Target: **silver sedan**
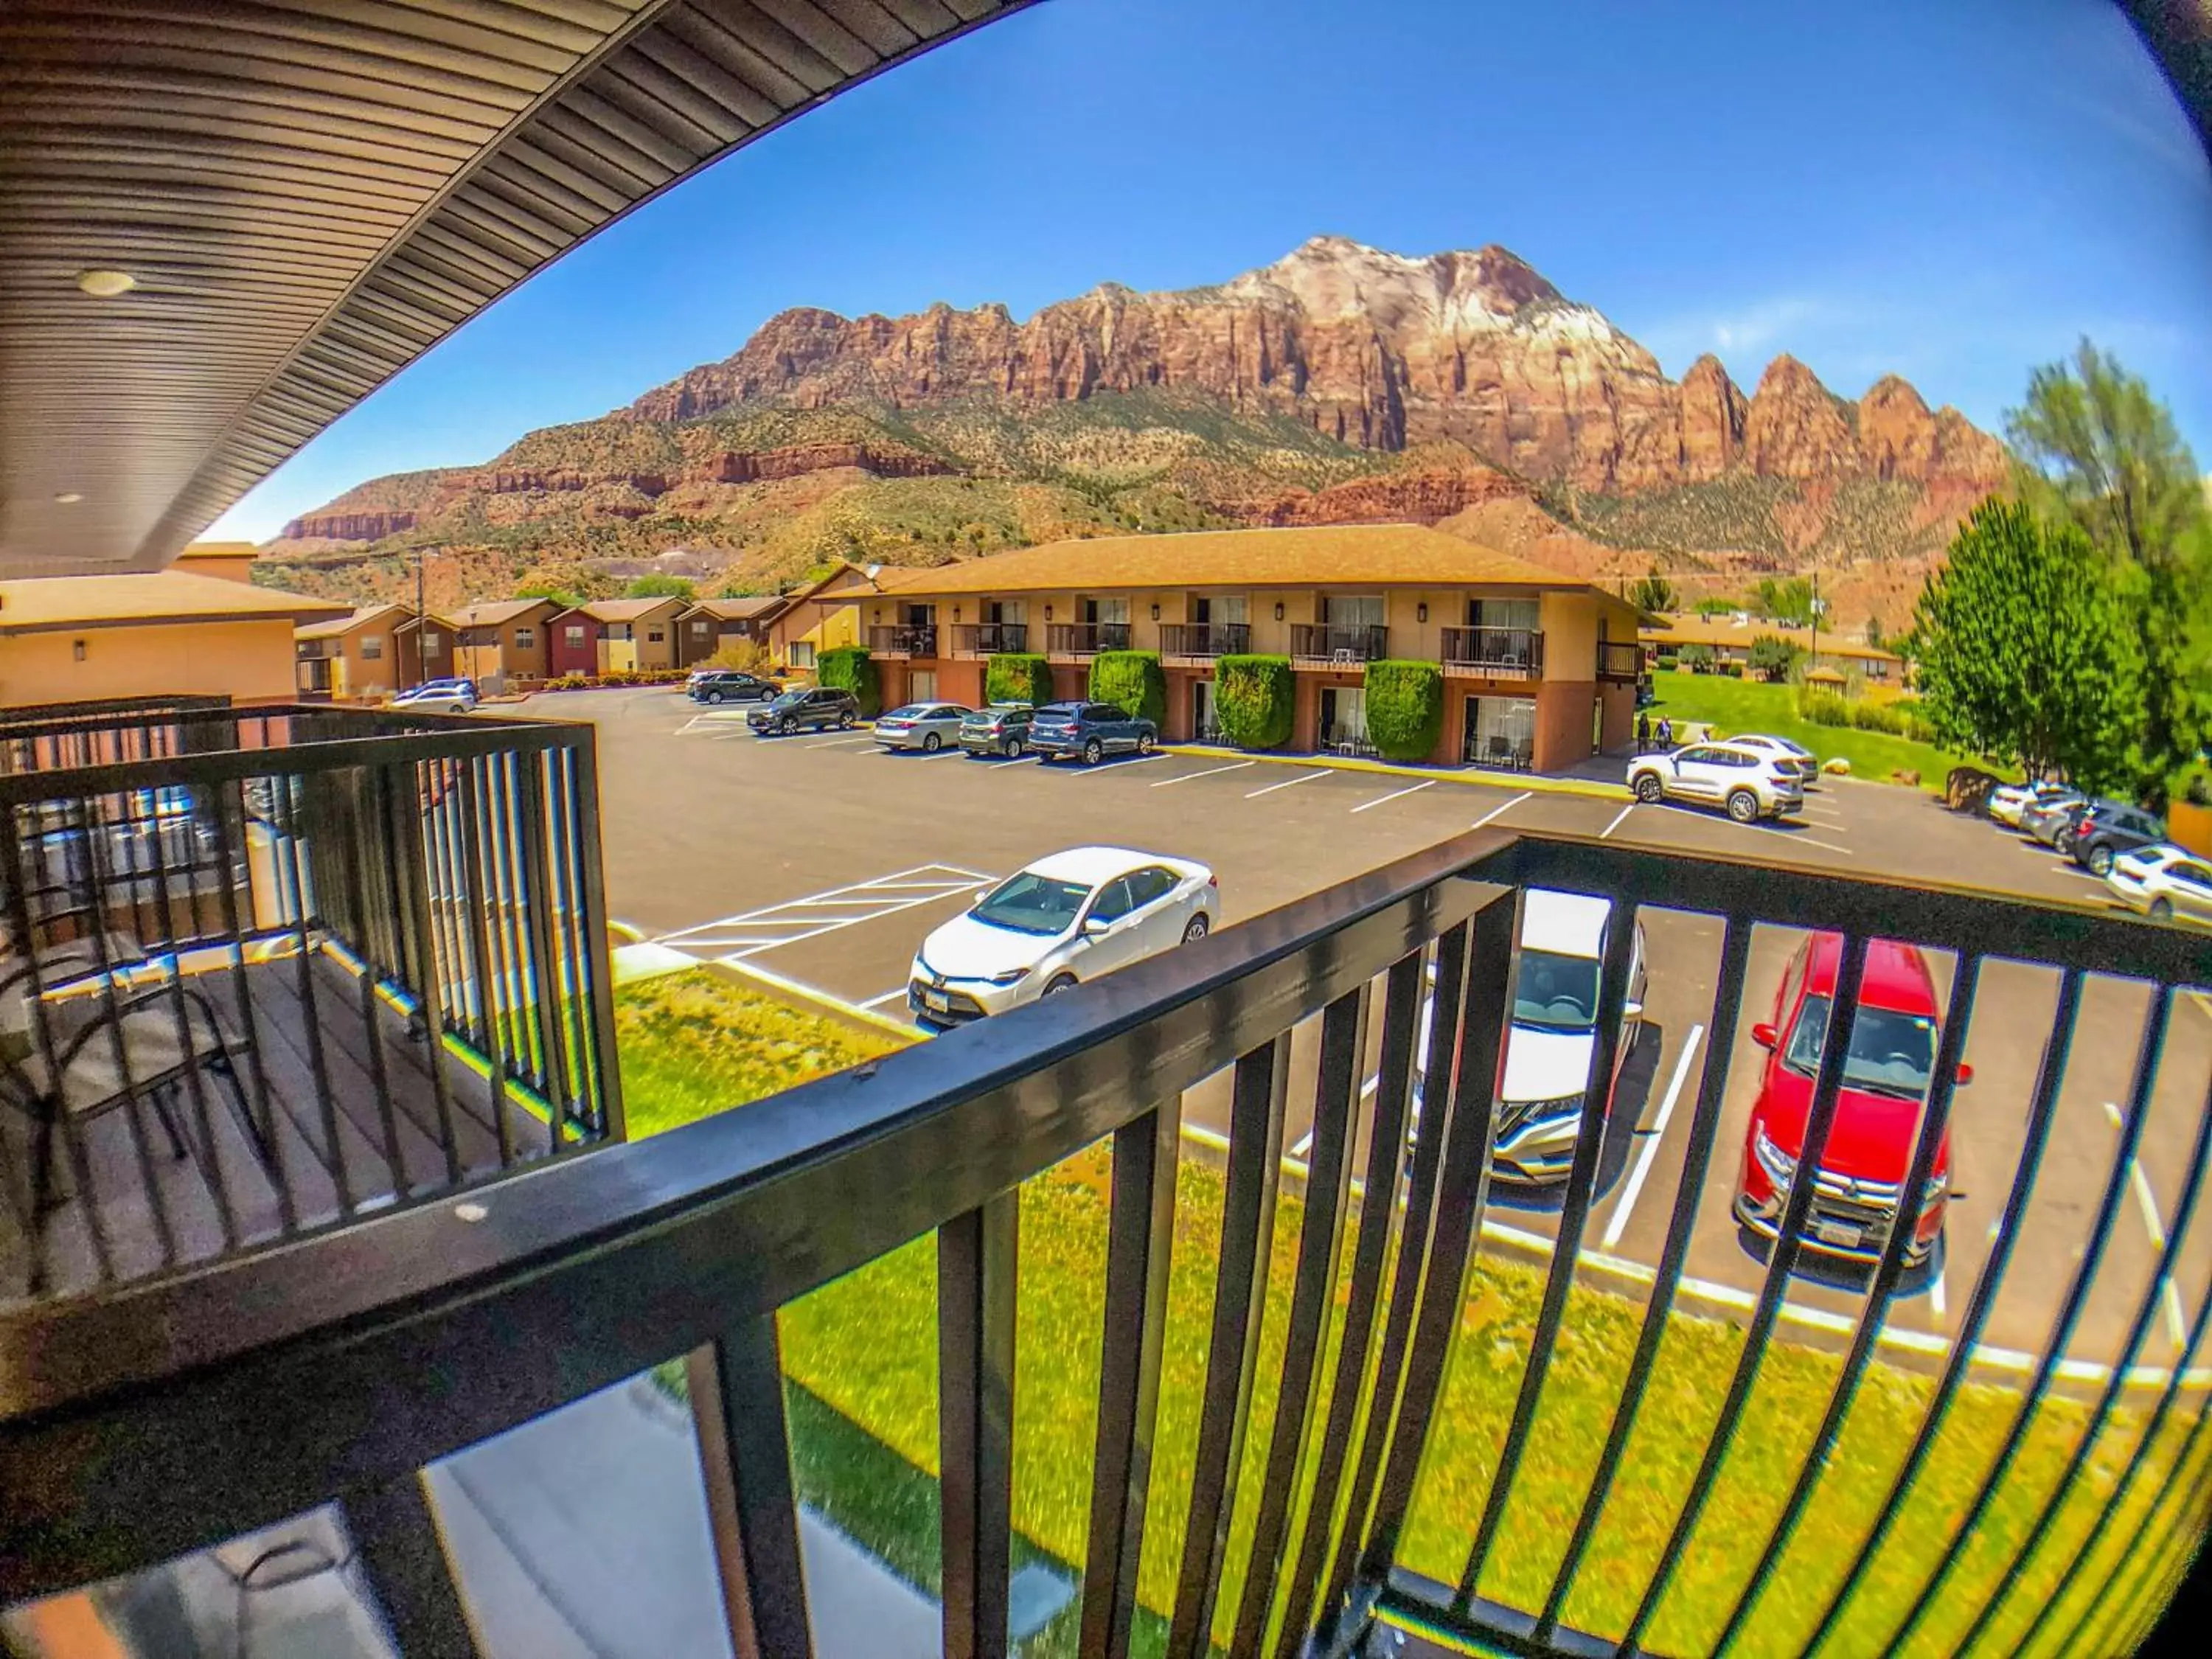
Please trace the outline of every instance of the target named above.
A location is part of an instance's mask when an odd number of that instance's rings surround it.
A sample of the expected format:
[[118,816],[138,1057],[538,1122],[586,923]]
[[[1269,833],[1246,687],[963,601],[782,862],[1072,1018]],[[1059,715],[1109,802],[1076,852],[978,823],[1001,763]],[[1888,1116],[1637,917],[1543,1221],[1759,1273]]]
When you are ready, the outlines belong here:
[[973,711],[963,705],[947,702],[918,702],[908,704],[879,715],[874,723],[873,734],[878,744],[886,750],[902,749],[933,753],[957,744],[962,720]]

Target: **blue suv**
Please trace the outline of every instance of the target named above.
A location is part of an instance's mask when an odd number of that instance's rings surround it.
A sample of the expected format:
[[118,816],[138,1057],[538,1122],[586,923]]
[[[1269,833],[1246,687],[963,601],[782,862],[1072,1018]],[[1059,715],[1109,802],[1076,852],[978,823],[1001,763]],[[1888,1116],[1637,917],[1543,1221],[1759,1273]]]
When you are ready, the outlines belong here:
[[1116,704],[1070,702],[1046,704],[1034,712],[1024,743],[1047,763],[1066,757],[1078,757],[1085,765],[1095,765],[1109,755],[1124,753],[1151,754],[1158,741],[1158,728],[1151,720],[1128,714]]

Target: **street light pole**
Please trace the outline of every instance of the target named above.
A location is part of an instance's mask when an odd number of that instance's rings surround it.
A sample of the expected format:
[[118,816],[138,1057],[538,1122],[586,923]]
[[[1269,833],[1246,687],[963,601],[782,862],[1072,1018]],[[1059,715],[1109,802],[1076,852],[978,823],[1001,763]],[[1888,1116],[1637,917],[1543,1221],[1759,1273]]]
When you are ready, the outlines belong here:
[[417,647],[417,672],[415,684],[418,687],[424,684],[426,666],[424,644],[427,630],[427,612],[425,604],[425,550],[418,546],[416,557],[416,597]]

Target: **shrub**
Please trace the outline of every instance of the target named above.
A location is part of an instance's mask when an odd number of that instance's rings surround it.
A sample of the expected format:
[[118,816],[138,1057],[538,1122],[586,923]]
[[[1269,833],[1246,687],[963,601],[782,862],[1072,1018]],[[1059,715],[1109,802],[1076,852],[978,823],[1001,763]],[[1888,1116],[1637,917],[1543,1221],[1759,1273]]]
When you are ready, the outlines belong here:
[[1364,677],[1368,737],[1382,757],[1393,761],[1411,762],[1426,759],[1434,750],[1443,729],[1444,702],[1442,670],[1437,664],[1415,661],[1380,660],[1367,664]]
[[1054,700],[1053,678],[1048,660],[1043,655],[1032,653],[998,653],[988,659],[985,684],[985,700],[993,702],[1023,702],[1039,707]]
[[1805,653],[1803,649],[1793,641],[1774,635],[1761,635],[1753,639],[1748,653],[1750,669],[1768,683],[1778,682],[1788,677]]
[[1228,655],[1217,659],[1215,708],[1222,732],[1232,744],[1246,750],[1276,749],[1290,740],[1294,723],[1294,680],[1289,658],[1284,656]]
[[1832,727],[1844,727],[1851,725],[1851,705],[1837,692],[1819,687],[1799,687],[1795,696],[1796,711],[1799,718],[1812,724]]
[[1164,722],[1166,708],[1166,683],[1158,653],[1129,650],[1101,652],[1091,659],[1088,691],[1092,700],[1114,703],[1127,713],[1149,720],[1157,726]]
[[865,647],[840,647],[818,653],[817,663],[817,682],[822,687],[850,691],[858,702],[860,712],[863,718],[873,718],[881,709],[879,670]]
[[2181,799],[2195,806],[2212,806],[2212,763],[2200,763],[2179,773],[2168,786],[2169,799]]
[[773,665],[772,654],[763,642],[755,640],[739,639],[722,645],[700,666],[709,666],[764,676],[769,673]]
[[1733,659],[1723,659],[1716,661],[1713,671],[1728,678],[1742,678],[1746,674],[1746,665],[1742,661]]
[[677,597],[689,601],[696,597],[695,583],[689,579],[658,573],[641,575],[629,581],[623,590],[623,597],[631,599]]
[[1701,644],[1691,644],[1682,647],[1679,653],[1679,662],[1693,673],[1704,673],[1711,672],[1716,661],[1716,653],[1711,647]]

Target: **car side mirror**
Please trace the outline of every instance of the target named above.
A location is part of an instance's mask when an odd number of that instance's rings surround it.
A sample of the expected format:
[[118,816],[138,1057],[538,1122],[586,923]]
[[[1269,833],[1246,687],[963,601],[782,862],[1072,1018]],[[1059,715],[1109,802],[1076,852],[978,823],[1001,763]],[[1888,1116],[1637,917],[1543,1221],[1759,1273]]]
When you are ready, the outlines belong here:
[[1113,924],[1107,919],[1093,915],[1085,919],[1080,930],[1085,936],[1091,937],[1102,936],[1109,931]]
[[1778,1047],[1778,1035],[1773,1024],[1762,1023],[1754,1025],[1752,1031],[1753,1041],[1759,1046],[1771,1050]]
[[1956,1066],[1955,1076],[1955,1086],[1966,1086],[1973,1081],[1973,1069],[1970,1064],[1961,1060]]
[[1623,1003],[1622,1016],[1625,1019],[1640,1019],[1644,1012],[1644,1004],[1639,1000],[1632,999]]

